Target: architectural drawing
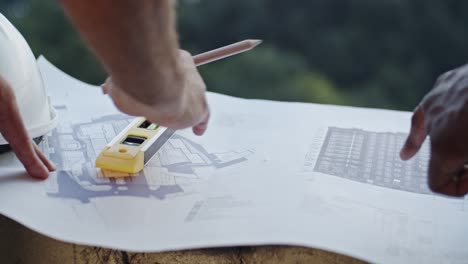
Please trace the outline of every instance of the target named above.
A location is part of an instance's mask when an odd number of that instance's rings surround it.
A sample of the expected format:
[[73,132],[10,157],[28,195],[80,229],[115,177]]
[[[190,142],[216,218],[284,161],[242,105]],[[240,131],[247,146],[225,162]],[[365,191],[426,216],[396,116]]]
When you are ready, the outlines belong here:
[[[42,147],[50,159],[59,167],[54,180],[50,181],[47,190],[47,195],[51,197],[70,198],[86,203],[92,198],[114,196],[151,197],[159,199],[164,199],[171,195],[183,193],[184,189],[181,183],[190,183],[213,174],[217,171],[247,161],[248,157],[254,153],[250,150],[240,151],[228,151],[221,153],[212,153],[208,151],[201,145],[185,137],[175,134],[163,147],[147,165],[145,169],[137,175],[124,174],[122,178],[110,179],[103,177],[99,169],[94,168],[95,159],[101,150],[121,131],[127,126],[131,119],[124,115],[113,115],[99,118],[87,123],[70,124],[63,121],[46,139]],[[56,108],[62,112],[66,112],[67,108],[64,106]]]
[[467,263],[468,225],[468,198],[458,199],[431,194],[426,185],[426,169],[429,153],[427,143],[416,157],[409,161],[402,162],[397,155],[406,135],[395,131],[407,132],[411,113],[340,106],[248,100],[207,92],[208,102],[214,111],[207,134],[197,138],[189,129],[177,132],[136,177],[126,174],[117,179],[107,179],[94,165],[96,155],[133,119],[118,112],[109,96],[103,95],[100,88],[75,80],[42,58],[39,63],[45,85],[59,116],[59,125],[39,146],[57,166],[58,171],[51,174],[47,180],[39,181],[27,177],[23,166],[13,153],[1,154],[0,197],[0,213],[39,233],[70,243],[137,252],[156,252],[227,246],[241,246],[271,244],[298,245],[331,251],[355,257],[371,263]]
[[412,159],[408,161],[402,161],[399,156],[399,152],[405,141],[407,134],[403,133],[383,132],[373,132],[360,129],[348,128],[329,127],[315,166],[314,171],[347,179],[389,188],[424,194],[429,194],[433,193],[427,188],[427,167],[429,155],[429,150],[427,142],[423,145],[419,153]]

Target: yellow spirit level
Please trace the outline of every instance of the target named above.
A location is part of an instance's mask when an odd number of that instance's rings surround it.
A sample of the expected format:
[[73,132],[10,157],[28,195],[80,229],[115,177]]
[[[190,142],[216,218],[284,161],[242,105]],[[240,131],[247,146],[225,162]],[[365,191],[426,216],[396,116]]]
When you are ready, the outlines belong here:
[[[140,117],[134,119],[128,126],[109,143],[99,155],[96,160],[96,167],[106,170],[124,172],[132,174],[137,173],[143,169],[145,165],[174,133],[175,131],[171,129],[159,126],[148,121],[144,118]],[[113,173],[108,174],[104,174],[105,177],[112,177]]]

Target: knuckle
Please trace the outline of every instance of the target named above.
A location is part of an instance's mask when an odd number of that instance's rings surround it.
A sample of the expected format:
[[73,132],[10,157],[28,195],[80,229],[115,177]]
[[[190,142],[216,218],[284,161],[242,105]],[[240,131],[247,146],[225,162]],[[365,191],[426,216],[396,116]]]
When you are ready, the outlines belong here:
[[460,72],[462,76],[466,76],[468,73],[468,64],[465,64],[461,66],[453,70],[453,71]]
[[441,95],[441,93],[436,90],[433,90],[427,94],[423,99],[421,103],[422,110],[423,109],[427,109],[433,105]]
[[448,82],[456,75],[457,71],[456,69],[445,72],[445,73],[442,74],[436,79],[435,86],[441,85],[442,84]]

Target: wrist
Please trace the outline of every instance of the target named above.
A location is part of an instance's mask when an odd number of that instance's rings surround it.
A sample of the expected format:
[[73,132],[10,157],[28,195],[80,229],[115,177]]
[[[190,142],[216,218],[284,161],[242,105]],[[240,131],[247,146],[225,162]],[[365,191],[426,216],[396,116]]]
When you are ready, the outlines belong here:
[[[163,107],[166,105],[177,105],[177,104],[184,89],[185,81],[180,70],[172,67],[160,67],[163,69],[151,70],[144,71],[146,72],[121,74],[117,73],[112,74],[112,77],[115,87],[138,102],[145,105],[153,107],[157,105]],[[131,76],[138,76],[136,78]]]
[[[140,109],[147,109],[138,114],[141,115],[148,115],[150,114],[156,116],[161,120],[160,123],[170,123],[177,120],[181,116],[182,116],[187,99],[185,93],[184,94],[185,80],[178,74],[163,74],[165,78],[159,78],[154,75],[150,78],[145,78],[142,76],[132,83],[118,82],[117,80],[113,80],[113,89],[117,90],[125,96],[131,97],[131,101],[134,101],[134,107]],[[133,106],[129,105],[128,104],[126,112],[131,112],[128,108]],[[128,89],[128,87],[133,88],[137,86],[140,89]]]

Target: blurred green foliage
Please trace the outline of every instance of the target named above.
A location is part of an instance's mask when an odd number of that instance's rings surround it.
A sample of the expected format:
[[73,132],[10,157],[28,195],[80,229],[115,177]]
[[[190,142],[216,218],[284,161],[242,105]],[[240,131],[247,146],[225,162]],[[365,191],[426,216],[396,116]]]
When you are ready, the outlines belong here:
[[[268,0],[247,0],[227,1],[205,0],[179,0],[178,5],[178,24],[181,46],[194,54],[248,38],[263,39],[264,43],[253,51],[201,67],[200,70],[208,86],[209,90],[242,97],[352,105],[411,110],[431,87],[437,76],[448,70],[466,63],[468,59],[468,2],[461,0],[317,0],[313,1],[297,0],[286,1]],[[92,83],[98,83],[105,79],[105,73],[85,47],[68,21],[56,1],[26,0],[0,0],[0,9],[23,33],[36,54],[43,54],[64,70],[79,78]]]

